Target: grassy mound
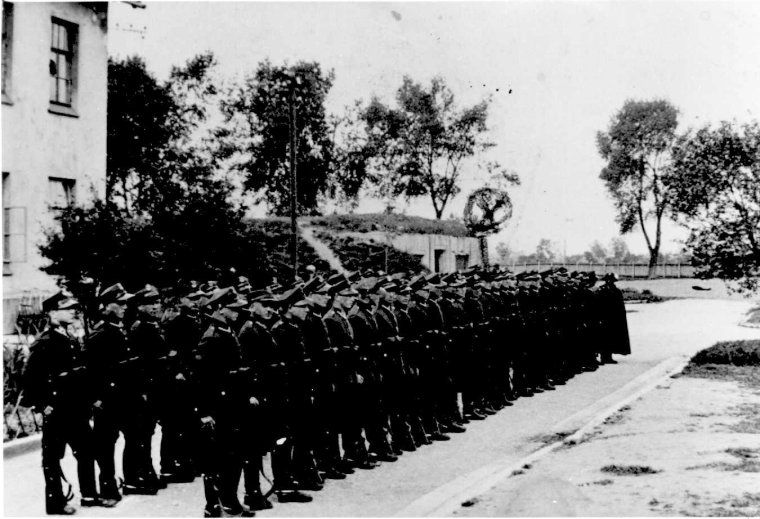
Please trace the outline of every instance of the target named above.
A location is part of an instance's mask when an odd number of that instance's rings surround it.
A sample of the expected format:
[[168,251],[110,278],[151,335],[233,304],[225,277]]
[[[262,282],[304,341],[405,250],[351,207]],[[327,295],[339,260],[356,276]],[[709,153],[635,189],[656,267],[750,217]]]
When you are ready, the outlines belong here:
[[396,214],[368,213],[370,214],[334,215],[313,218],[311,221],[312,225],[324,227],[336,232],[346,231],[355,232],[363,232],[378,231],[400,233],[429,234],[446,235],[461,237],[468,236],[467,227],[460,220],[437,220],[414,216]]
[[626,287],[621,289],[624,301],[638,301],[646,303],[657,303],[670,298],[664,298],[654,294],[649,289],[640,290],[633,288]]
[[372,240],[364,241],[350,237],[337,237],[325,232],[316,232],[317,237],[328,245],[336,254],[345,268],[351,271],[382,270],[390,274],[401,272],[408,272],[419,273],[427,270],[420,262],[418,257],[382,243],[377,243]]
[[736,366],[760,366],[760,340],[744,340],[742,341],[730,341],[720,342],[708,348],[697,353],[690,361],[690,365],[700,366],[710,364],[728,364]]
[[[291,257],[290,250],[290,221],[285,218],[269,218],[265,219],[255,219],[248,222],[249,229],[248,233],[256,253],[256,258],[252,257],[250,266],[251,272],[251,282],[258,286],[263,286],[271,282],[272,278],[276,277],[281,282],[292,279]],[[331,269],[328,263],[320,258],[309,244],[302,239],[298,239],[299,270],[298,274],[305,279],[309,277],[306,265],[314,265],[318,272],[329,273]]]

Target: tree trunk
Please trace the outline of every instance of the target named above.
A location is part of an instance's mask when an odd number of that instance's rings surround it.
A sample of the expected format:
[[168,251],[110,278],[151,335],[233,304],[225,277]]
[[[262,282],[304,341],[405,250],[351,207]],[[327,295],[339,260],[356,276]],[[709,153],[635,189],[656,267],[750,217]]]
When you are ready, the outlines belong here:
[[490,265],[488,247],[487,238],[486,236],[482,236],[478,238],[480,248],[482,265],[485,267],[489,267]]
[[655,279],[657,272],[657,264],[659,253],[659,247],[654,248],[650,250],[650,257],[648,265],[648,270],[647,279]]

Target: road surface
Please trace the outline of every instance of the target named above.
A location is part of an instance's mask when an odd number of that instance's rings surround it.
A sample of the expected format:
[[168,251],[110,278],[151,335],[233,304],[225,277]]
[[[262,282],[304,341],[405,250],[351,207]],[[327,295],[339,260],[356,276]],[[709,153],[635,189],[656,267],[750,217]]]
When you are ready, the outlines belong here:
[[[545,445],[547,433],[566,427],[571,432],[582,425],[583,418],[596,403],[669,358],[689,355],[720,340],[757,337],[757,330],[739,327],[740,318],[751,306],[748,302],[719,300],[676,300],[658,304],[628,306],[628,315],[633,355],[618,358],[620,364],[604,366],[594,372],[580,374],[556,390],[517,400],[514,405],[483,421],[469,423],[467,433],[452,435],[451,441],[435,443],[404,455],[395,463],[383,464],[373,470],[358,472],[341,481],[329,480],[322,491],[314,493],[314,502],[306,504],[278,504],[273,497],[274,509],[257,513],[259,517],[278,516],[387,516],[403,514],[405,510],[419,510],[438,499],[441,488],[447,489],[478,477],[478,469],[498,461],[516,461]],[[78,516],[201,516],[204,504],[200,478],[193,483],[171,485],[156,496],[128,496],[114,509],[79,509]],[[43,485],[39,450],[4,460],[4,511],[7,516],[35,516],[44,514]],[[75,468],[70,454],[64,464],[65,474],[73,476]]]

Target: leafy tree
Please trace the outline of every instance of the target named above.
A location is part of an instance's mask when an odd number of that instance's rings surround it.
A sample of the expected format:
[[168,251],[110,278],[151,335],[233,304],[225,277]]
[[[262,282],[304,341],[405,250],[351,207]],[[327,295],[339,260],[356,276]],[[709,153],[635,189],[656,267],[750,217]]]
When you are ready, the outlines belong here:
[[558,256],[556,244],[549,239],[543,238],[538,243],[536,249],[535,255],[536,261],[543,263],[550,263],[554,261]]
[[725,122],[714,128],[707,126],[679,138],[674,151],[674,169],[678,173],[671,178],[671,187],[676,195],[674,209],[690,229],[687,248],[693,254],[693,261],[700,269],[700,275],[717,277],[737,282],[739,288],[748,291],[760,289],[760,125],[756,122],[739,126]]
[[210,73],[216,62],[212,54],[206,53],[188,60],[184,67],[173,67],[168,80],[161,84],[147,70],[144,61],[138,57],[131,57],[124,60],[109,60],[109,76],[107,158],[107,202],[116,204],[131,214],[150,213],[155,210],[170,210],[175,203],[182,203],[187,190],[204,189],[217,168],[215,158],[198,134],[208,117],[208,108],[217,92]]
[[610,243],[610,248],[611,254],[610,258],[612,261],[621,263],[630,261],[632,256],[629,249],[627,244],[624,239],[618,237],[612,239]]
[[266,203],[273,215],[289,214],[290,195],[289,176],[291,105],[295,108],[297,134],[297,204],[300,213],[316,214],[320,196],[329,190],[329,181],[333,160],[333,143],[331,129],[325,109],[325,99],[334,81],[334,72],[324,73],[318,63],[301,61],[292,66],[284,65],[277,66],[268,61],[262,61],[254,72],[226,93],[221,105],[225,123],[217,130],[216,135],[223,143],[219,151],[220,155],[229,160],[232,169],[243,174],[245,188],[256,193],[256,201]]
[[585,260],[589,263],[605,263],[607,256],[607,251],[603,245],[598,241],[594,241],[591,245],[588,251],[584,252],[584,256]]
[[499,242],[496,247],[497,261],[501,265],[507,265],[511,263],[514,255],[510,247],[504,242]]
[[430,197],[437,219],[441,219],[447,204],[460,192],[459,181],[465,160],[494,146],[486,137],[487,129],[488,99],[469,107],[458,109],[452,92],[441,77],[434,78],[427,88],[406,76],[396,94],[396,108],[388,106],[377,98],[373,98],[361,114],[365,126],[363,159],[365,163],[363,174],[368,183],[374,185],[381,196],[392,198],[402,196],[408,199],[425,196]]
[[627,100],[623,107],[613,118],[606,132],[598,132],[597,137],[598,152],[607,163],[600,175],[615,202],[620,232],[626,235],[638,225],[644,235],[649,253],[649,277],[654,277],[662,238],[661,223],[673,200],[673,193],[668,189],[671,173],[671,152],[676,136],[678,110],[666,100],[641,101]]

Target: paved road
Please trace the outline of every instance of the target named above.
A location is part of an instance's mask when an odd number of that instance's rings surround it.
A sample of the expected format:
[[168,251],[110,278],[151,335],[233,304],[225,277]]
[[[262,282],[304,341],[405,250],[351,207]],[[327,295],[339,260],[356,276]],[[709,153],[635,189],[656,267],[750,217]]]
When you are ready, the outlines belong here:
[[[397,514],[442,486],[462,478],[495,461],[516,461],[543,445],[541,437],[560,426],[567,427],[595,403],[667,358],[680,355],[689,355],[719,340],[758,337],[758,331],[737,326],[741,316],[751,305],[745,302],[709,300],[679,300],[653,305],[630,305],[628,314],[633,354],[619,359],[619,364],[605,366],[594,372],[578,375],[558,390],[515,401],[514,405],[483,421],[470,424],[466,433],[453,436],[450,442],[437,442],[412,453],[405,453],[396,463],[384,464],[370,471],[360,471],[343,481],[329,481],[321,492],[315,493],[313,502],[308,504],[276,504],[271,511],[259,512],[258,516],[387,516]],[[80,510],[80,515],[115,516],[198,516],[203,510],[202,486],[198,480],[190,484],[172,485],[157,496],[129,496],[114,510],[94,509]],[[4,514],[12,516],[42,515],[44,511],[40,453],[36,451],[7,460],[4,464]],[[67,474],[74,475],[74,464],[67,458],[65,468]]]

